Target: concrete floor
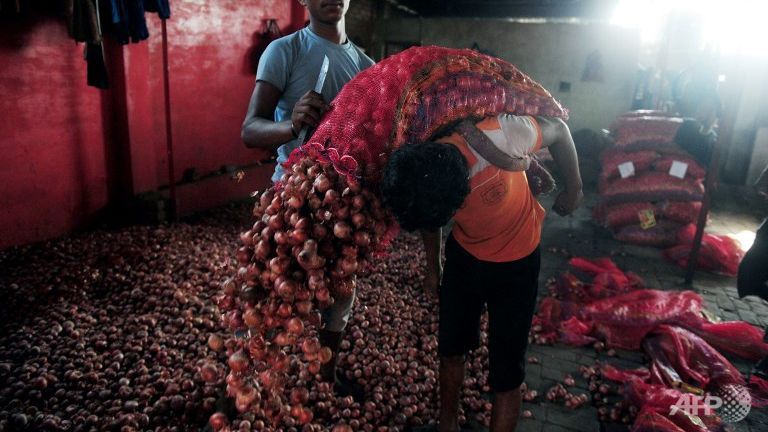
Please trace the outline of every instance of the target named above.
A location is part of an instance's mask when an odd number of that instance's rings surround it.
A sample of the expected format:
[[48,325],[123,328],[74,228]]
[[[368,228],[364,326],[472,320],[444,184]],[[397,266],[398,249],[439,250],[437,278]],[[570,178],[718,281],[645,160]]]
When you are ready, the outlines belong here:
[[[768,325],[768,303],[755,298],[738,299],[734,278],[700,272],[696,273],[692,287],[683,286],[684,270],[665,260],[660,249],[640,247],[620,243],[612,239],[608,231],[591,222],[591,209],[597,202],[597,194],[588,191],[583,206],[570,217],[562,218],[550,211],[547,216],[542,241],[542,261],[541,282],[564,271],[570,254],[587,257],[610,256],[623,269],[632,271],[644,278],[647,287],[668,290],[694,289],[704,297],[707,309],[724,320],[743,320],[764,328]],[[619,352],[616,358],[598,354],[591,348],[575,348],[559,344],[554,346],[532,345],[528,354],[539,357],[541,365],[529,365],[526,381],[529,387],[543,394],[566,374],[575,376],[582,392],[587,392],[585,383],[578,372],[581,365],[594,363],[597,358],[627,369],[643,365],[642,354],[635,352]],[[767,214],[766,203],[754,198],[742,188],[721,187],[715,194],[714,205],[707,231],[722,234],[739,234],[748,238]],[[523,419],[518,430],[524,432],[538,432],[622,430],[626,428],[603,424],[598,421],[596,409],[588,405],[574,411],[551,403],[524,403],[524,408],[533,411],[535,419]],[[734,431],[768,431],[768,411],[753,409],[746,419],[733,425]],[[745,374],[752,365],[735,357],[727,356]],[[550,208],[554,197],[544,197],[541,203]]]

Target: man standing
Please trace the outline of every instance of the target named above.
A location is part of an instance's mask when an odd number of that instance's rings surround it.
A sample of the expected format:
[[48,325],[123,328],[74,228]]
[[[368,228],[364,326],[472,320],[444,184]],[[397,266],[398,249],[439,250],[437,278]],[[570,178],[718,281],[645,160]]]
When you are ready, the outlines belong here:
[[[374,64],[373,60],[347,38],[345,27],[345,15],[349,6],[349,0],[297,0],[309,11],[310,25],[296,32],[274,41],[267,47],[259,62],[255,86],[242,129],[242,139],[247,147],[266,149],[277,152],[277,165],[271,181],[278,182],[283,173],[282,165],[299,144],[296,139],[303,127],[315,128],[330,102],[343,86],[359,72]],[[336,392],[349,393],[349,389],[336,375],[335,368],[337,353],[354,301],[354,295],[347,300],[337,302],[323,311],[323,328],[320,333],[320,340],[323,346],[329,346],[334,354],[333,359],[323,367],[321,374],[326,381],[336,382]],[[325,56],[329,58],[329,67],[321,95],[313,90]]]
[[[570,214],[579,204],[583,196],[576,152],[568,127],[559,119],[501,114],[478,122],[463,121],[450,136],[431,142],[405,145],[392,153],[384,172],[381,186],[384,200],[404,229],[423,231],[427,262],[425,289],[428,296],[439,296],[440,411],[439,432],[458,431],[459,396],[464,376],[464,357],[467,352],[478,347],[480,318],[485,306],[489,312],[489,383],[494,393],[490,431],[507,432],[515,430],[521,406],[520,386],[524,379],[527,341],[536,302],[540,261],[539,242],[545,212],[530,191],[526,175],[529,155],[547,146],[564,179],[565,189],[556,199],[554,209],[560,215]],[[441,245],[440,228],[452,217],[455,223],[446,245],[444,274],[440,263]]]
[[[757,230],[754,242],[743,258],[738,268],[737,283],[738,294],[741,298],[752,295],[768,301],[768,218],[765,218]],[[768,198],[768,168],[767,166],[753,186],[756,193],[763,198]],[[768,356],[759,361],[752,370],[753,375],[757,375],[760,379],[768,380]],[[764,341],[768,343],[768,327],[764,334]]]

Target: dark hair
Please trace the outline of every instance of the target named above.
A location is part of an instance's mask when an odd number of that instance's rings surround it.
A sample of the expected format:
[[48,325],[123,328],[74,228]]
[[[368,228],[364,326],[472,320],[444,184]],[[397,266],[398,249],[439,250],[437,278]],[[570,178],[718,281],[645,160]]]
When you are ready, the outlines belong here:
[[402,228],[409,231],[418,230],[435,230],[446,224],[462,204],[469,192],[469,171],[466,159],[454,145],[432,142],[415,144],[406,144],[392,153],[385,168],[381,185],[384,202],[392,211]]

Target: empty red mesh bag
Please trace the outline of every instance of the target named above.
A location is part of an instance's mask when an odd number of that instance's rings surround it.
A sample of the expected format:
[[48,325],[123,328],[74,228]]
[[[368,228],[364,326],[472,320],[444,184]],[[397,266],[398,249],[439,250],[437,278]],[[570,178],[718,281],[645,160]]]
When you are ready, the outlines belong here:
[[424,141],[459,120],[469,117],[480,117],[505,113],[521,115],[540,115],[567,119],[567,111],[541,86],[508,62],[473,51],[430,46],[411,48],[388,58],[362,72],[346,84],[334,100],[307,145],[294,151],[289,165],[303,154],[331,161],[339,172],[347,175],[362,176],[370,182],[377,183],[382,169],[390,153],[404,143]]
[[608,345],[630,350],[638,350],[643,337],[660,324],[669,323],[690,327],[696,327],[701,323],[702,298],[693,291],[672,292],[644,289],[633,291],[594,302],[584,307],[584,314],[592,320],[598,333],[604,336]]
[[752,396],[752,406],[755,407],[764,408],[768,406],[768,380],[765,380],[753,374],[750,377],[748,384],[751,396]]
[[[702,414],[703,418],[689,416],[681,411],[676,412],[673,416],[670,413],[671,407],[665,408],[649,408],[641,410],[631,428],[630,432],[710,432],[719,431],[721,422],[713,411],[709,417]],[[702,400],[699,406],[705,406],[703,398],[695,397]],[[702,407],[701,411],[705,411]]]
[[610,258],[599,258],[589,259],[578,257],[574,257],[568,263],[576,269],[591,275],[593,278],[591,284],[585,284],[587,296],[586,300],[591,301],[625,293],[631,290],[641,288],[643,284],[642,279],[637,275],[631,272],[623,272]]
[[679,427],[670,420],[659,413],[651,409],[643,409],[637,416],[630,430],[632,432],[686,432],[685,430]]
[[650,377],[650,373],[648,369],[643,366],[633,370],[625,369],[621,369],[609,364],[600,364],[600,373],[602,377],[615,382],[625,383],[635,379],[639,379],[646,382]]
[[591,336],[593,329],[592,323],[586,320],[581,320],[575,317],[572,317],[567,320],[561,321],[558,331],[559,341],[574,346],[581,346],[594,343],[597,339]]
[[730,321],[718,323],[703,323],[700,327],[693,330],[710,344],[721,351],[736,355],[753,362],[757,362],[768,355],[768,343],[764,342],[764,330],[756,327],[744,321]]
[[702,389],[715,390],[727,384],[735,384],[744,385],[745,381],[740,372],[721,354],[703,339],[691,331],[677,326],[667,325],[659,325],[646,339],[643,343],[643,349],[651,359],[652,363],[657,363],[664,374],[664,378],[666,385],[673,385],[680,381]]
[[[640,379],[634,378],[628,381],[624,388],[625,399],[631,404],[639,408],[640,412],[633,425],[632,431],[665,432],[711,432],[721,430],[722,423],[715,410],[705,403],[704,397],[692,394],[688,394],[659,384],[649,384]],[[672,407],[680,402],[683,397],[682,401],[688,405],[684,408],[690,411],[694,416],[690,416],[682,410],[678,410],[673,413]]]
[[[629,377],[624,390],[625,398],[633,405],[644,410],[649,410],[666,414],[670,412],[670,407],[679,400],[682,393],[680,390],[669,388],[661,384],[649,384],[638,378],[633,377]],[[703,406],[703,397],[701,399],[702,404]]]
[[540,335],[544,339],[548,341],[554,341],[557,337],[557,331],[561,318],[561,302],[553,297],[546,297],[538,304],[536,314],[533,318],[532,323],[532,330]]
[[[704,233],[698,259],[698,269],[733,276],[737,274],[739,264],[743,258],[744,254],[738,242],[730,237]],[[692,247],[696,229],[695,225],[689,224],[680,229],[677,236],[678,245],[665,250],[665,257],[683,267],[687,267],[688,261]]]

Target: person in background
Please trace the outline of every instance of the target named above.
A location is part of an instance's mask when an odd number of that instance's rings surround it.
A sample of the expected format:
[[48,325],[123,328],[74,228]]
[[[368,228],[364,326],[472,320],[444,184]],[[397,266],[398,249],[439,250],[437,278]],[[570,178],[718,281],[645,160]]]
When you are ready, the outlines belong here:
[[[439,431],[458,431],[459,396],[464,377],[465,354],[479,346],[479,325],[483,308],[487,306],[489,315],[489,383],[494,393],[490,431],[505,432],[515,430],[521,406],[520,386],[524,379],[528,336],[536,303],[540,262],[539,243],[545,211],[530,191],[525,172],[529,155],[547,146],[564,178],[565,190],[558,195],[553,208],[559,215],[568,215],[576,209],[583,196],[576,151],[567,124],[558,119],[504,114],[465,124],[461,131],[431,142],[405,145],[392,153],[385,168],[381,184],[384,200],[404,230],[422,230],[428,264],[423,288],[429,297],[439,297],[439,333],[438,337],[440,398]],[[484,158],[476,151],[479,140],[505,154],[503,162]],[[445,272],[441,265],[441,228],[452,216],[455,223],[446,243]]]
[[[768,219],[764,219],[757,231],[754,243],[746,253],[739,266],[737,278],[737,285],[738,293],[741,298],[752,295],[768,301]],[[755,190],[759,196],[768,199],[768,166],[762,173],[754,185]],[[768,381],[768,356],[757,363],[753,369],[753,373],[763,379]],[[768,343],[768,329],[766,329],[764,340]]]
[[678,113],[684,120],[675,137],[675,142],[692,155],[704,166],[708,167],[717,138],[718,121],[722,115],[722,104],[719,96],[716,75],[713,70],[705,66],[681,72],[675,82],[673,89],[674,105]]
[[[315,128],[331,101],[342,87],[358,73],[374,64],[373,60],[348,39],[345,29],[345,15],[349,7],[349,0],[297,0],[308,10],[310,18],[308,26],[294,33],[276,40],[269,45],[260,59],[254,89],[242,128],[242,139],[247,147],[264,149],[277,152],[277,165],[271,181],[278,182],[283,174],[282,164],[299,144],[296,139],[303,127]],[[323,327],[319,334],[322,345],[330,347],[334,354],[333,359],[323,367],[321,374],[326,381],[335,382],[334,389],[341,394],[355,393],[359,397],[359,389],[347,382],[335,369],[337,354],[354,300],[354,295],[347,300],[337,302],[323,311]],[[329,58],[329,67],[321,95],[313,91],[325,56]]]

